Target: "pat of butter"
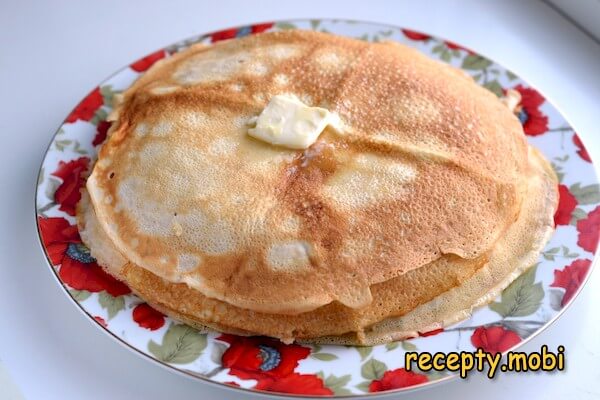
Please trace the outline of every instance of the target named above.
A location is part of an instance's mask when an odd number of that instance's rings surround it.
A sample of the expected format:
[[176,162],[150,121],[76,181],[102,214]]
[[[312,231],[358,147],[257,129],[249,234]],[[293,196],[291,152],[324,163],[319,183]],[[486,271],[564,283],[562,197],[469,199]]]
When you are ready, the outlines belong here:
[[256,120],[256,127],[248,129],[248,135],[271,144],[296,149],[306,149],[314,143],[328,124],[336,124],[338,120],[334,114],[323,108],[317,107],[310,107],[301,102],[298,98],[292,95],[275,95]]

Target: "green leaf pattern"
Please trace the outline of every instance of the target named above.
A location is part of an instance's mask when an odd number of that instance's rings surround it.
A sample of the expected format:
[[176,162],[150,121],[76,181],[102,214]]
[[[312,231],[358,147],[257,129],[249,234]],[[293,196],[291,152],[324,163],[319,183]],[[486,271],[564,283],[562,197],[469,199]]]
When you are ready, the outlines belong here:
[[361,370],[361,376],[368,380],[375,380],[380,379],[388,368],[387,368],[386,364],[376,359],[372,358],[366,362],[362,365]]
[[579,205],[587,205],[600,203],[600,185],[596,184],[588,185],[582,187],[580,183],[576,183],[571,185],[569,189],[571,193],[575,196]]
[[467,70],[484,70],[492,65],[491,61],[479,55],[467,55],[463,60],[461,67]]
[[368,392],[369,390],[369,386],[371,383],[371,381],[364,381],[354,386],[358,389],[363,392]]
[[107,310],[108,320],[112,319],[117,313],[125,308],[125,297],[123,296],[114,297],[105,291],[99,292],[99,303],[102,308]]
[[395,341],[393,342],[392,342],[385,344],[385,347],[387,351],[392,351],[399,347],[400,343],[401,342]]
[[365,360],[371,353],[373,349],[373,347],[371,346],[357,346],[356,349],[360,355],[360,357],[361,361]]
[[73,298],[75,300],[78,302],[82,302],[86,300],[91,296],[91,292],[84,290],[82,290],[70,289],[69,292]]
[[334,354],[328,353],[311,353],[311,357],[318,360],[323,361],[330,361],[338,359],[338,356]]
[[164,336],[161,345],[152,340],[148,344],[148,350],[159,360],[167,363],[176,364],[188,364],[199,358],[207,344],[206,334],[201,333],[195,329],[186,325],[171,323]]
[[353,376],[349,374],[338,376],[331,374],[326,377],[322,370],[320,372],[315,375],[319,376],[323,380],[324,386],[332,390],[334,394],[339,396],[352,394],[352,391],[346,387],[351,380]]
[[541,282],[534,283],[537,266],[533,266],[518,278],[502,292],[501,298],[501,302],[493,302],[488,307],[505,318],[510,317],[519,317],[531,315],[539,309],[542,300],[544,296],[544,292]]
[[417,346],[412,343],[409,341],[402,341],[401,344],[403,350],[408,351],[413,351],[417,350]]

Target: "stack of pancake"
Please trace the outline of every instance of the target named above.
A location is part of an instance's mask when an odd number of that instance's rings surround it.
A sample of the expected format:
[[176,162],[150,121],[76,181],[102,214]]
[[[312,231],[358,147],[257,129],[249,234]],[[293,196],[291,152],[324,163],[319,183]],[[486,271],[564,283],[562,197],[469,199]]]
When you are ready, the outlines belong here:
[[[114,121],[89,178],[78,209],[81,236],[101,265],[156,309],[193,326],[244,335],[268,335],[282,340],[353,344],[372,344],[406,338],[468,317],[474,308],[488,302],[534,262],[554,229],[552,219],[557,203],[556,178],[545,158],[527,144],[520,123],[507,106],[460,71],[427,58],[412,49],[393,43],[370,43],[316,32],[284,31],[225,41],[211,46],[196,45],[156,64],[123,93],[110,118]],[[248,136],[248,124],[279,94],[293,94],[306,105],[322,107],[339,116],[344,129],[326,128],[311,147],[299,150],[276,146]]]

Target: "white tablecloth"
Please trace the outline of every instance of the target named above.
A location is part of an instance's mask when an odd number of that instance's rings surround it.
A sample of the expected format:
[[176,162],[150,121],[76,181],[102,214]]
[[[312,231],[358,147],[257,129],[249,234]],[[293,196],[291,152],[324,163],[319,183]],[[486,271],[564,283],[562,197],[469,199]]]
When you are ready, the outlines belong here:
[[[37,170],[52,134],[68,112],[91,88],[115,70],[160,47],[193,34],[239,24],[295,17],[335,17],[377,21],[405,26],[451,39],[501,62],[540,89],[565,115],[586,143],[593,158],[600,163],[600,47],[540,1],[326,1],[227,1],[74,1],[1,1],[0,6],[0,133],[4,150],[0,157],[1,190],[0,267],[0,360],[18,387],[27,399],[99,399],[232,398],[231,393],[170,373],[128,351],[98,330],[70,303],[54,281],[38,247],[34,221],[33,197]],[[411,395],[411,399],[453,398],[486,400],[516,398],[537,399],[562,398],[595,399],[600,398],[600,272],[596,272],[581,295],[561,319],[523,348],[532,352],[547,343],[554,350],[560,343],[566,347],[567,371],[554,373],[505,374],[491,381],[478,374]],[[10,396],[0,380],[0,398]]]

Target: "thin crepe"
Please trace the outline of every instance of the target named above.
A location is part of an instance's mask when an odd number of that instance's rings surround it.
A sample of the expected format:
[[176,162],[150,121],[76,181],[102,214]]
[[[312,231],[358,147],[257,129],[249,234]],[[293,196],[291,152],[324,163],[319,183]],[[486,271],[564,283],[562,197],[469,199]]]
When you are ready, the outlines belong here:
[[208,298],[184,284],[171,283],[129,262],[119,254],[98,224],[93,210],[85,193],[79,207],[79,222],[82,238],[90,247],[91,252],[110,273],[127,283],[134,291],[156,308],[173,317],[200,329],[211,329],[245,335],[261,334],[277,337],[287,342],[298,340],[307,342],[370,345],[416,336],[420,332],[442,327],[469,317],[473,309],[491,301],[520,274],[534,263],[553,230],[553,214],[557,204],[556,177],[547,162],[535,150],[531,149],[532,170],[527,179],[527,197],[518,219],[498,242],[491,254],[488,262],[472,263],[458,258],[434,263],[411,271],[401,276],[373,286],[372,291],[375,301],[362,309],[352,309],[336,303],[294,316],[262,313],[241,309],[221,301]]
[[[99,222],[111,242],[128,261],[171,283],[182,283],[206,296],[237,307],[269,314],[301,314],[335,302],[357,310],[373,303],[372,287],[449,257],[475,262],[486,256],[519,215],[530,168],[525,139],[519,122],[496,97],[453,68],[437,63],[406,47],[389,43],[372,44],[315,32],[294,31],[264,34],[209,46],[196,46],[156,64],[125,93],[113,116],[115,121],[86,186]],[[327,129],[307,151],[287,150],[248,138],[246,122],[263,109],[272,95],[291,92],[310,105],[319,105],[339,114],[346,128],[342,135]]]

